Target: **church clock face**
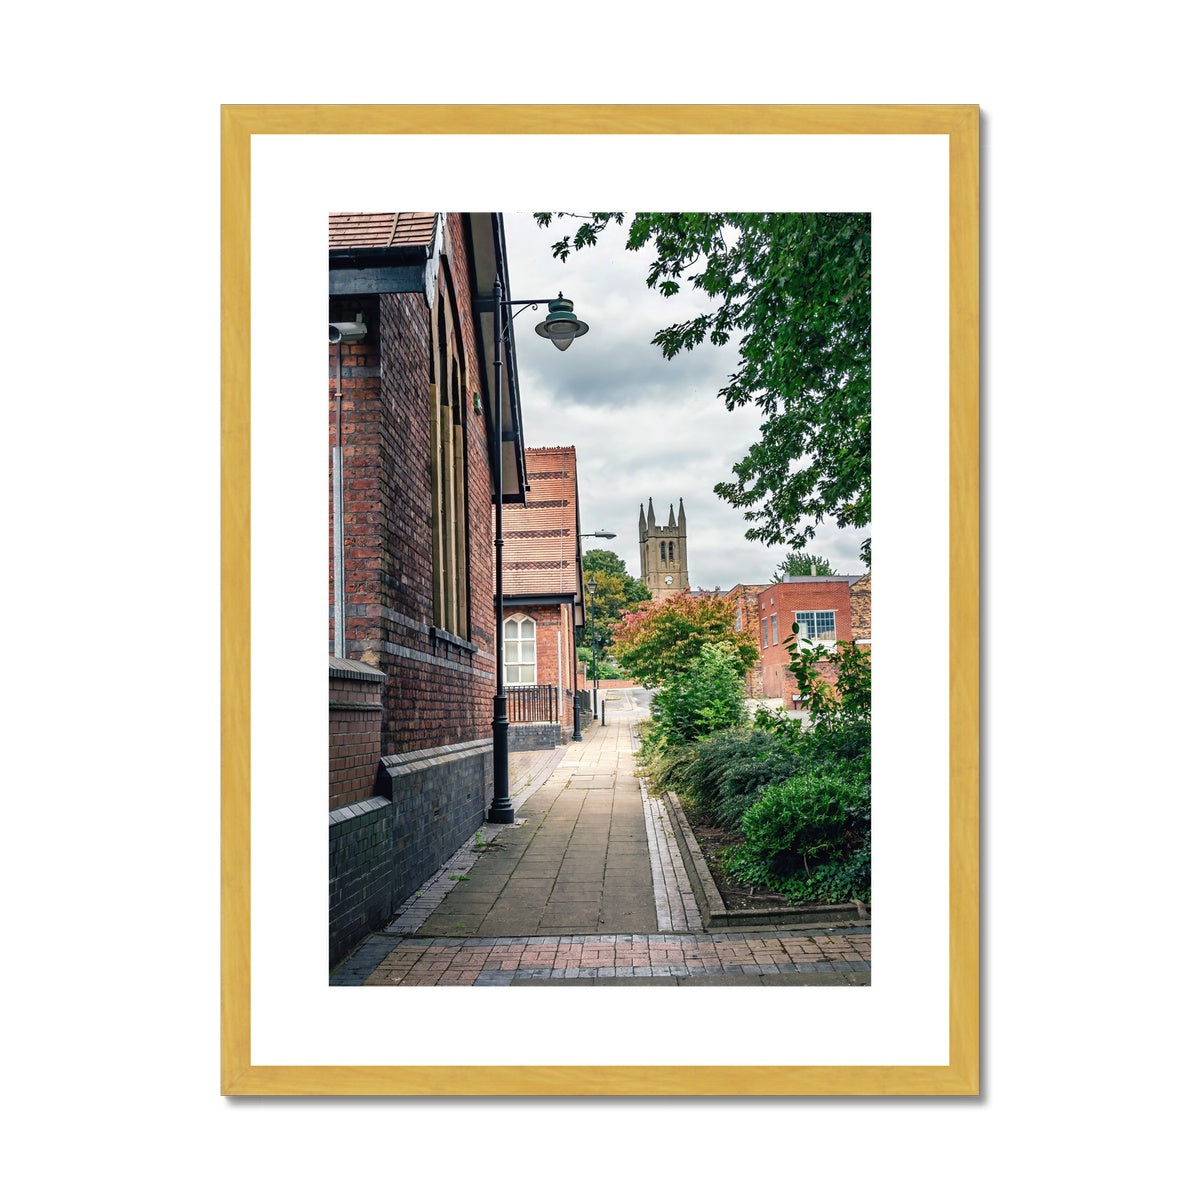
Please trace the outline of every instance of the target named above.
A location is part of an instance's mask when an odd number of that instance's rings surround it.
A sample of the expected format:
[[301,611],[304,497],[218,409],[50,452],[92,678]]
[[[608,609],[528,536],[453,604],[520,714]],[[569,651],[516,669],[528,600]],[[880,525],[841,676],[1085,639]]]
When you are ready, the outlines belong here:
[[667,586],[671,586],[674,581],[673,575],[666,575],[664,578],[664,582]]

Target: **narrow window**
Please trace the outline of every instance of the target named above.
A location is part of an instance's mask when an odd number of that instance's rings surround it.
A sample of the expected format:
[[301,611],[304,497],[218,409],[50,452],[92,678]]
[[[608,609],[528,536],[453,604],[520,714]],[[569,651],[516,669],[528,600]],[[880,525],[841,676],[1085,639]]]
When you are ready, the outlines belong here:
[[666,547],[664,543],[660,543],[660,560],[666,562]]
[[778,645],[778,627],[777,614],[772,614],[770,618],[771,636],[771,645]]
[[769,645],[768,636],[768,622],[766,618],[763,618],[761,623],[762,625],[762,644],[765,649]]
[[434,624],[466,639],[469,635],[467,587],[465,458],[463,433],[465,382],[465,360],[454,302],[447,283],[448,267],[443,263],[443,279],[432,316],[433,347],[430,390],[430,438],[433,578],[432,595]]
[[673,562],[675,557],[674,552],[674,545],[673,541],[668,543],[668,559]]

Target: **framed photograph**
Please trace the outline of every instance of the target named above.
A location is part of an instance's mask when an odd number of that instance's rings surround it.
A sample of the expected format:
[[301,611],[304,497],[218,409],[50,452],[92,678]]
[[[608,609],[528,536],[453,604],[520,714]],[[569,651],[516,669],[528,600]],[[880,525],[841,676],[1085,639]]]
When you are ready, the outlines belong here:
[[[978,701],[979,112],[975,105],[709,106],[229,106],[222,108],[222,838],[221,1093],[228,1095],[600,1095],[623,1096],[975,1095],[979,1094]],[[872,891],[869,987],[331,987],[329,838],[320,805],[331,779],[329,681],[338,641],[329,548],[340,512],[331,500],[331,399],[319,389],[336,343],[392,316],[334,312],[331,214],[392,214],[386,246],[397,246],[401,218],[431,216],[431,246],[444,228],[447,245],[481,246],[469,219],[554,210],[581,220],[603,207],[666,214],[869,214],[872,633]],[[360,231],[343,268],[382,291],[407,290],[433,344],[450,329],[428,386],[472,353],[478,377],[492,368],[483,352],[455,350],[455,321],[480,318],[479,348],[489,347],[482,287],[462,305],[396,254],[357,253],[377,235]],[[521,444],[550,480],[553,416],[524,431],[500,413],[500,341],[493,333],[497,387],[454,393],[460,416],[432,438],[434,469],[413,470],[452,511],[464,494],[438,478],[438,452],[456,462],[455,420],[495,432],[501,461]],[[434,516],[437,628],[427,657],[474,654],[466,586],[455,573],[453,519]],[[661,408],[663,445],[730,437],[717,417],[668,397]],[[663,525],[659,587],[679,590],[687,579],[682,500]],[[633,293],[576,297],[586,321],[621,323]],[[512,665],[512,684],[535,686],[536,620],[513,624],[514,665],[528,650],[529,681]],[[535,292],[548,339],[571,313],[547,308],[558,288],[547,232],[545,287]],[[347,713],[375,711],[368,660],[341,703]],[[824,603],[794,614],[815,637],[830,636],[840,618]],[[377,364],[337,352],[338,378],[354,382],[380,373]],[[504,468],[505,491],[526,499],[517,461]],[[626,432],[631,445],[657,423],[652,416]],[[322,625],[330,632],[330,655],[315,653]],[[692,544],[691,584],[704,586]],[[326,310],[330,339],[319,340],[320,310]],[[611,357],[586,369],[619,371]],[[436,707],[409,690],[404,703]],[[534,524],[512,536],[542,537]]]

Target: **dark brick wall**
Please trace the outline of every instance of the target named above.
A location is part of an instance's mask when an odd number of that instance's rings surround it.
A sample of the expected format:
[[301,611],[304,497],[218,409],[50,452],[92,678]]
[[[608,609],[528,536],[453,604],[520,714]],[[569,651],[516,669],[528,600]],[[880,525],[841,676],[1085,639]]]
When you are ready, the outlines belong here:
[[385,926],[397,908],[426,882],[483,825],[491,792],[493,758],[490,738],[387,757],[377,764],[379,794],[330,813],[329,877],[330,896],[329,965],[334,966],[366,935]]
[[330,966],[335,965],[362,937],[386,923],[396,907],[393,862],[393,806],[380,796],[330,813],[329,872],[329,895],[330,917],[329,944]]
[[513,752],[555,748],[569,738],[570,734],[562,725],[551,723],[510,724],[509,735],[509,750]]
[[393,801],[393,875],[397,906],[421,886],[484,823],[492,792],[493,744],[491,738],[386,757],[382,761],[380,791]]

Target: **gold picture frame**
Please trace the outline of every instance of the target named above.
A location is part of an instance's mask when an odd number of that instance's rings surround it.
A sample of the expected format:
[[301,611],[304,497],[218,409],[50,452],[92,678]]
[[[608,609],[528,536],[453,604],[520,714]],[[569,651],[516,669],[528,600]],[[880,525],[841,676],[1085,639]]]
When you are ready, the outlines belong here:
[[[978,598],[979,200],[979,113],[976,105],[740,105],[486,106],[228,105],[221,109],[222,562],[221,951],[221,1092],[226,1095],[551,1095],[612,1096],[975,1095],[979,1094]],[[251,1061],[250,854],[250,346],[243,333],[250,321],[251,138],[255,135],[540,134],[551,130],[583,137],[597,134],[946,135],[949,143],[949,663],[949,1062],[944,1065],[443,1065],[319,1065],[256,1063]]]

